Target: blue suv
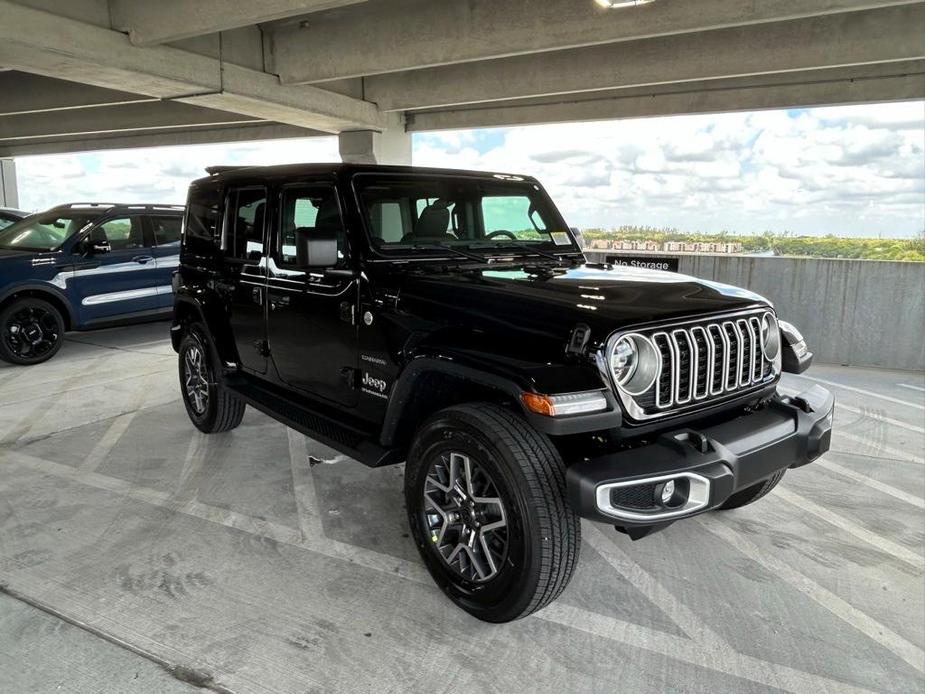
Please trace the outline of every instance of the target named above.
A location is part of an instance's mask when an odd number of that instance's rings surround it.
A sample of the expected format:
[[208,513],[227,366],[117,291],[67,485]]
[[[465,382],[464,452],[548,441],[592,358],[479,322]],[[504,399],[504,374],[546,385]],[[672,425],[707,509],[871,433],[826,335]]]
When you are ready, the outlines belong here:
[[136,205],[97,203],[71,203],[29,216],[0,230],[0,359],[16,364],[35,364],[51,358],[60,348],[66,330],[85,330],[130,322],[168,318],[172,314],[173,298],[171,278],[178,265],[183,207],[171,205]]

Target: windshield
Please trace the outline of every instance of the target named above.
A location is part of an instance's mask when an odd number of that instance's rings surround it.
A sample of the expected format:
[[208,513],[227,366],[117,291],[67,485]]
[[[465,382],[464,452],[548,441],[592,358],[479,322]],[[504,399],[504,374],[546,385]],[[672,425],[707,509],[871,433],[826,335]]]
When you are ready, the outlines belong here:
[[0,230],[0,249],[31,251],[51,251],[57,249],[68,238],[85,227],[98,216],[98,212],[93,213],[61,211],[51,211],[30,216]]
[[497,249],[514,250],[518,248],[567,252],[579,250],[561,217],[540,187],[533,182],[419,174],[415,175],[357,175],[354,183],[374,248],[387,254],[443,245],[458,249],[490,250]]

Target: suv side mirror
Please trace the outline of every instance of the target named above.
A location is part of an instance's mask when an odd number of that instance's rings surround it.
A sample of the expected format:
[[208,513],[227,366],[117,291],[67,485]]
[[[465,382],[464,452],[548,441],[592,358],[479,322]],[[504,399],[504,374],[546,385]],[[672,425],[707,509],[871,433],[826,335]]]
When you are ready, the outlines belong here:
[[338,260],[337,249],[337,232],[316,228],[299,227],[295,230],[297,263],[300,268],[330,268],[337,264]]
[[79,252],[85,255],[95,255],[109,253],[111,250],[111,246],[108,240],[92,239],[89,238],[80,243],[79,248]]

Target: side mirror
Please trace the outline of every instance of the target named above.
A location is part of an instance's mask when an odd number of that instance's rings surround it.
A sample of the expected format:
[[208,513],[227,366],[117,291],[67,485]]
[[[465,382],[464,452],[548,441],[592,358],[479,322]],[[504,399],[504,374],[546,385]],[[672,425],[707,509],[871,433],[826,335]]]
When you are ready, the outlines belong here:
[[84,244],[84,252],[88,255],[95,255],[109,253],[111,250],[111,246],[108,240],[87,240]]
[[337,264],[338,260],[337,249],[337,237],[336,232],[317,228],[300,227],[295,230],[297,263],[300,268],[330,268]]
[[809,351],[802,335],[796,327],[787,321],[778,320],[781,338],[782,360],[782,371],[798,374],[807,370],[812,363],[814,355]]

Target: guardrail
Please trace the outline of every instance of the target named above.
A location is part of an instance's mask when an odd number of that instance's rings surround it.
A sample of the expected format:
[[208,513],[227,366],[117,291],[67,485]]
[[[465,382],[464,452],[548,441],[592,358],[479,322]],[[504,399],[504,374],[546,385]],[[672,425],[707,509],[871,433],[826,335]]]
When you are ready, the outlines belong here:
[[[925,371],[925,264],[916,262],[693,254],[645,254],[646,259],[678,258],[680,273],[750,289],[770,299],[774,304],[780,317],[793,323],[801,330],[818,362]],[[621,256],[622,251],[588,250],[585,254],[590,262],[604,262],[608,256]],[[627,252],[636,258],[644,254]]]

